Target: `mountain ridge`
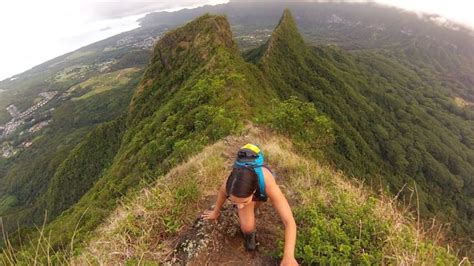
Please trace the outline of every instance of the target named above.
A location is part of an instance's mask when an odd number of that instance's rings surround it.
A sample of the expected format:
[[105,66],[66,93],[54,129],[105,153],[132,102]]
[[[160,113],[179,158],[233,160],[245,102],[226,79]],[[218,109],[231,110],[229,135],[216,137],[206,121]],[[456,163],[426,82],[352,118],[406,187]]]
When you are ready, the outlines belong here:
[[[213,54],[217,48],[222,44],[231,51],[237,53],[235,44],[232,39],[232,34],[230,30],[230,26],[224,17],[212,17],[208,14],[202,16],[195,21],[168,33],[155,45],[154,51],[154,55],[151,59],[151,63],[145,73],[141,84],[133,96],[129,111],[129,116],[128,120],[133,119],[134,113],[139,111],[134,110],[136,105],[147,101],[151,93],[161,93],[158,91],[144,90],[150,80],[169,75],[171,70],[180,71],[185,75],[189,75],[198,67],[206,63],[210,60],[208,56]],[[177,80],[177,84],[171,86],[181,86]],[[193,58],[196,62],[188,62]],[[169,92],[161,92],[164,95]]]
[[[444,253],[442,235],[433,241],[428,237],[430,233],[417,227],[415,218],[399,209],[394,199],[386,195],[374,195],[361,183],[350,179],[330,166],[320,164],[315,160],[302,156],[291,140],[264,128],[260,128],[249,124],[241,134],[228,136],[206,147],[199,153],[190,157],[153,184],[144,188],[140,193],[120,205],[96,231],[96,236],[83,248],[84,252],[71,260],[78,264],[89,264],[94,261],[101,264],[119,264],[125,262],[135,262],[139,257],[142,262],[159,262],[175,264],[252,264],[273,265],[281,254],[283,247],[275,245],[278,240],[283,238],[283,225],[269,202],[261,206],[256,216],[258,237],[260,243],[258,252],[254,254],[246,252],[243,248],[235,212],[226,202],[216,225],[196,218],[202,210],[210,208],[214,202],[217,190],[232,165],[236,151],[242,144],[250,142],[258,143],[265,153],[268,165],[276,175],[277,181],[288,198],[297,217],[299,236],[295,254],[302,264],[381,261],[389,263],[432,263],[437,262],[452,263],[457,260],[451,255]],[[331,248],[337,249],[338,245],[330,237],[338,238],[350,252],[346,253],[331,252]],[[338,223],[338,219],[361,219],[362,229],[356,222],[345,225]],[[360,235],[362,246],[356,247],[357,240],[351,241],[344,237]],[[408,247],[418,241],[418,253]],[[388,243],[381,255],[376,250]],[[378,234],[377,239],[367,240],[371,234]],[[372,223],[387,222],[387,228]],[[354,233],[349,230],[343,226],[354,227]],[[357,254],[357,248],[361,248],[363,255]],[[180,191],[179,197],[171,191]],[[317,230],[320,234],[314,235],[311,231]],[[397,238],[403,234],[403,241]],[[156,242],[162,243],[157,247]]]
[[[134,94],[125,123],[126,128],[113,161],[80,200],[46,227],[46,231],[56,233],[51,241],[53,248],[60,249],[67,247],[72,236],[77,235],[76,244],[91,236],[95,227],[100,224],[117,205],[117,199],[136,193],[140,188],[166,173],[189,156],[198,152],[204,147],[226,136],[241,132],[248,122],[273,120],[270,115],[287,120],[283,124],[283,132],[296,140],[300,137],[307,141],[315,126],[296,127],[300,132],[293,132],[284,126],[296,119],[285,117],[285,111],[278,111],[279,101],[291,100],[283,105],[296,110],[311,110],[310,114],[317,114],[316,125],[320,126],[327,122],[321,114],[325,114],[338,124],[335,128],[336,137],[334,150],[330,145],[315,147],[301,145],[316,153],[315,149],[326,150],[341,167],[347,169],[354,168],[353,176],[361,177],[368,176],[382,168],[378,163],[383,164],[383,171],[392,167],[407,168],[407,161],[401,145],[395,141],[399,134],[392,124],[382,124],[375,133],[367,133],[362,126],[377,121],[384,114],[393,119],[394,112],[399,110],[397,100],[384,96],[383,91],[369,91],[371,85],[376,85],[366,73],[361,70],[365,65],[354,68],[362,58],[346,54],[333,47],[307,48],[298,32],[291,14],[286,9],[276,29],[277,34],[270,39],[271,45],[260,47],[257,52],[248,54],[247,60],[256,64],[247,63],[239,54],[233,42],[229,24],[223,17],[206,15],[165,36],[157,43],[154,56]],[[452,180],[443,181],[461,190],[466,188],[457,178],[469,180],[462,171],[469,173],[469,166],[459,162],[456,177]],[[392,190],[399,188],[399,182],[409,182],[410,178],[398,180],[396,176],[386,175]],[[422,212],[430,203],[426,191],[429,184],[420,191]],[[370,103],[374,94],[392,110],[386,111],[381,104]],[[290,97],[295,95],[311,104],[306,105]],[[262,51],[268,52],[267,57],[260,57]],[[203,32],[196,26],[205,24]],[[376,147],[370,141],[374,138],[377,142]],[[438,162],[436,157],[433,162],[439,169]],[[398,84],[394,87],[401,90],[402,86]],[[365,111],[356,114],[357,108]],[[368,61],[368,65],[379,61]],[[413,165],[414,170],[422,166]],[[403,116],[400,110],[396,115]],[[379,156],[385,156],[385,162]]]
[[[257,87],[258,81],[261,77],[251,71],[252,67],[241,58],[234,44],[228,41],[229,25],[222,17],[206,15],[188,24],[181,29],[171,32],[157,43],[154,58],[150,63],[150,67],[143,76],[132,99],[129,111],[125,118],[125,127],[119,147],[110,164],[83,195],[78,202],[51,222],[45,230],[64,233],[55,237],[52,245],[56,248],[64,247],[73,233],[76,221],[81,221],[82,225],[79,229],[83,237],[102,221],[114,207],[118,198],[131,192],[142,185],[152,181],[159,175],[167,171],[187,156],[199,150],[207,143],[214,141],[233,132],[238,132],[243,125],[245,117],[250,117],[253,111],[249,106],[257,101],[245,101],[244,94],[249,95],[252,87]],[[189,46],[190,52],[185,50],[178,51],[182,42],[181,38],[188,38],[194,36]],[[168,62],[161,60],[170,55],[179,62],[173,62],[171,70],[166,70]],[[198,32],[190,36],[186,30],[192,30],[198,25],[203,25],[204,32]],[[215,41],[216,45],[210,49],[207,44]],[[211,30],[222,31],[222,35],[217,34]],[[178,41],[171,42],[176,36]],[[262,94],[262,99],[269,97]],[[210,33],[206,33],[206,29],[210,29]],[[118,122],[115,126],[123,126]],[[111,131],[119,130],[112,127]]]
[[[418,209],[424,218],[436,216],[445,222],[456,224],[457,229],[451,231],[474,231],[468,220],[471,215],[469,199],[473,192],[467,187],[474,182],[469,173],[474,171],[471,161],[473,154],[469,143],[459,139],[455,132],[469,123],[469,118],[452,112],[452,103],[447,105],[437,105],[438,99],[429,102],[419,99],[419,92],[413,93],[417,87],[425,89],[423,93],[446,99],[446,94],[440,92],[438,87],[429,88],[414,71],[400,65],[390,66],[369,54],[350,54],[333,47],[298,48],[298,39],[290,32],[281,41],[287,43],[280,50],[273,47],[272,57],[258,58],[258,53],[248,52],[249,60],[255,62],[265,74],[271,85],[283,99],[296,95],[315,104],[317,109],[334,121],[335,144],[326,151],[330,159],[337,167],[382,189],[387,189],[395,194],[407,183],[414,182],[414,186],[419,186],[420,205]],[[448,119],[457,123],[458,129],[446,129],[444,125]],[[455,208],[457,214],[446,214],[445,208]],[[409,118],[408,113],[413,114],[419,118],[414,121]],[[408,201],[409,193],[402,192],[402,198]],[[450,138],[451,149],[446,146],[447,138]],[[450,201],[442,201],[447,196],[456,200]],[[469,246],[469,236],[462,241]],[[383,179],[375,179],[375,175],[383,175]],[[456,168],[448,161],[456,161]],[[441,150],[450,155],[441,155]],[[432,130],[434,125],[438,130]],[[287,21],[292,17],[286,16]]]

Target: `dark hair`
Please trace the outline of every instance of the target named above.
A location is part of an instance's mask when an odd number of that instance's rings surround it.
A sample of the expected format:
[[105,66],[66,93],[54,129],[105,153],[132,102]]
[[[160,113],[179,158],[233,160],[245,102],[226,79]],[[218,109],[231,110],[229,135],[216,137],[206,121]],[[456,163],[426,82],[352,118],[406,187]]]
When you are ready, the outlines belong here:
[[227,196],[233,195],[237,197],[241,197],[243,198],[248,197],[254,193],[257,188],[258,184],[258,177],[254,170],[250,168],[242,167],[238,168],[234,167],[226,182],[226,188]]

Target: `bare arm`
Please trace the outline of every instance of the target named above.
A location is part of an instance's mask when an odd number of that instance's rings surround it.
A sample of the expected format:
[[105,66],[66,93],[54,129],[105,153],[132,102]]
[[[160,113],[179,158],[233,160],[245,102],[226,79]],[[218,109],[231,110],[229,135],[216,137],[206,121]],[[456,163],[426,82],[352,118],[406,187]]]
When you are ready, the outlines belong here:
[[283,257],[282,264],[289,265],[293,265],[298,264],[294,258],[294,253],[296,242],[296,234],[297,232],[296,225],[291,209],[287,200],[276,183],[274,178],[270,171],[264,168],[263,170],[265,175],[265,189],[268,196],[271,200],[274,207],[277,211],[285,227],[285,238],[284,253]]
[[215,220],[219,217],[220,213],[220,211],[224,203],[227,196],[226,194],[225,185],[227,184],[223,183],[219,189],[216,202],[214,209],[215,210],[209,211],[211,210],[205,210],[202,216],[205,220]]
[[226,192],[226,187],[225,189],[226,184],[224,182],[219,189],[217,198],[214,210],[214,212],[216,212],[220,213],[220,211],[227,197]]

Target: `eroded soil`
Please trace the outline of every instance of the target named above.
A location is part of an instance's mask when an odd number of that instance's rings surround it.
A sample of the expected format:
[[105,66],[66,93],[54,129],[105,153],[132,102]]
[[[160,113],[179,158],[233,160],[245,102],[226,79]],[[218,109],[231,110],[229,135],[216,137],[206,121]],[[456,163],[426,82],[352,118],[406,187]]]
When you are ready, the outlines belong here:
[[[257,237],[258,246],[256,251],[246,251],[243,244],[243,238],[239,226],[237,212],[230,203],[226,203],[222,208],[220,217],[216,223],[197,218],[192,226],[179,237],[176,242],[176,247],[171,257],[166,264],[171,265],[278,265],[278,261],[275,257],[279,239],[283,241],[283,236],[282,225],[270,202],[266,202],[256,209]],[[209,198],[209,209],[214,199],[215,198]]]

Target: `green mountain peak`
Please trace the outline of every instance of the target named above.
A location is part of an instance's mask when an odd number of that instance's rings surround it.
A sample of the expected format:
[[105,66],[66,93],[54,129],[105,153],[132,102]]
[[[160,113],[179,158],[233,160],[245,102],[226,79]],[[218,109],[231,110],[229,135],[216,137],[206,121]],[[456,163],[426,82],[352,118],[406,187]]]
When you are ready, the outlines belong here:
[[300,82],[296,80],[302,70],[298,67],[305,66],[305,59],[312,56],[311,52],[299,32],[295,21],[289,9],[285,9],[281,17],[270,38],[265,45],[260,48],[255,49],[253,53],[249,53],[249,57],[253,56],[255,62],[258,61],[261,68],[268,80],[270,80],[273,88],[280,97],[286,98],[292,95],[304,96],[303,90],[293,86],[289,86],[285,79],[294,80],[294,84],[299,84]]
[[266,45],[266,50],[264,54],[264,59],[274,53],[297,53],[305,49],[305,44],[303,39],[299,32],[295,21],[289,9],[285,9],[279,21]]
[[189,77],[203,69],[209,69],[216,68],[216,62],[221,62],[220,57],[234,57],[239,54],[237,48],[232,38],[232,34],[229,23],[225,17],[206,14],[181,27],[169,32],[158,41],[154,49],[153,55],[140,84],[135,91],[129,110],[128,123],[139,121],[145,117],[149,116],[156,107],[165,102],[174,95],[178,88],[185,84]]
[[[189,53],[196,53],[201,60],[206,60],[212,51],[218,47],[236,48],[232,36],[229,24],[225,17],[206,14],[183,26],[168,33],[161,38],[156,45],[154,49],[154,56],[152,61],[159,63],[151,65],[148,72],[159,70],[163,68],[169,69],[183,62],[184,59],[190,56]],[[158,66],[158,69],[153,68]]]
[[[468,203],[460,206],[459,213],[454,204],[468,202],[473,169],[472,134],[464,132],[466,122],[447,112],[441,112],[441,104],[449,104],[448,99],[433,97],[439,94],[422,81],[417,73],[395,61],[373,52],[348,53],[332,47],[306,45],[290,11],[286,8],[266,45],[247,51],[242,58],[233,40],[229,24],[225,17],[206,14],[162,36],[155,47],[151,59],[124,115],[97,128],[69,153],[66,160],[59,165],[35,209],[20,214],[25,221],[33,211],[37,220],[47,210],[51,221],[41,232],[53,236],[47,246],[59,251],[87,239],[117,206],[118,200],[141,194],[140,189],[152,182],[158,185],[157,197],[152,197],[151,212],[160,214],[151,220],[139,218],[147,224],[159,225],[152,234],[166,238],[175,237],[183,225],[191,225],[191,220],[182,217],[195,217],[196,204],[218,183],[231,164],[235,150],[244,142],[264,143],[264,138],[273,139],[277,132],[289,138],[266,144],[271,164],[283,172],[293,191],[288,194],[298,207],[295,212],[300,223],[296,254],[305,264],[328,263],[327,259],[358,264],[362,261],[373,263],[391,263],[390,258],[400,259],[397,254],[387,250],[388,245],[410,247],[403,232],[395,232],[403,241],[394,244],[385,240],[393,239],[385,227],[390,221],[379,223],[378,213],[385,217],[399,217],[386,215],[383,208],[371,215],[366,215],[377,206],[384,206],[368,198],[363,208],[353,208],[344,187],[329,183],[337,173],[307,172],[309,163],[284,150],[291,150],[290,141],[303,156],[312,156],[347,173],[346,178],[359,177],[368,183],[379,184],[407,200],[412,197],[400,190],[413,183],[419,198],[418,210],[421,218],[440,214],[448,208],[452,217],[445,217],[445,221],[460,224],[458,231],[469,232]],[[179,166],[188,158],[207,158],[213,166],[199,163],[185,174]],[[444,134],[447,126],[440,124],[446,118],[457,122],[451,125],[461,136]],[[252,124],[260,124],[273,130],[252,135],[247,134]],[[222,148],[194,157],[211,144],[219,141]],[[429,243],[420,245],[419,257],[424,258],[426,253],[433,254]],[[314,230],[330,236],[326,244],[311,234]],[[312,204],[298,194],[313,194]],[[451,149],[440,140],[446,140],[458,149]],[[317,189],[318,193],[298,193],[308,189]],[[137,224],[129,232],[144,231]],[[33,245],[30,251],[37,255],[38,245]],[[278,148],[278,143],[288,143],[286,148]],[[443,202],[446,195],[456,200]],[[387,238],[370,238],[374,233]],[[207,175],[201,169],[213,168]],[[328,252],[318,250],[322,247],[330,247]],[[171,205],[162,204],[167,196]],[[180,213],[188,207],[189,214]],[[324,192],[321,185],[331,188]],[[333,238],[334,227],[339,233]],[[340,243],[346,243],[342,253]],[[360,187],[352,193],[359,195]],[[321,169],[314,161],[314,169]],[[155,249],[156,238],[151,238]],[[325,212],[328,218],[320,219]],[[343,200],[337,203],[331,198]]]
[[279,22],[277,26],[277,27],[281,25],[282,24],[290,24],[295,25],[295,22],[290,10],[287,8],[285,8],[285,10],[283,12]]

